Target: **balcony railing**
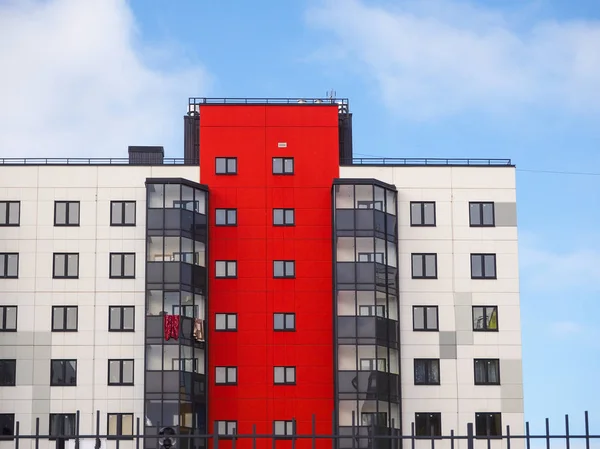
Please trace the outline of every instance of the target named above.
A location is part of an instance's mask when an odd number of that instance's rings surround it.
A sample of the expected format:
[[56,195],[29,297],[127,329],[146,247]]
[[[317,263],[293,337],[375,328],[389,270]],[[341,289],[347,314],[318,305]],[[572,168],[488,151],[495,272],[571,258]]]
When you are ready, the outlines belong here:
[[0,158],[0,165],[89,165],[93,166],[100,165],[132,165],[136,166],[145,165],[198,165],[198,162],[189,162],[181,158],[166,158],[162,159],[162,164],[132,163],[129,158]]
[[513,166],[511,159],[484,159],[462,158],[354,158],[350,159],[344,159],[340,162],[342,166],[351,166],[355,165],[370,166],[479,166],[500,166],[502,167]]

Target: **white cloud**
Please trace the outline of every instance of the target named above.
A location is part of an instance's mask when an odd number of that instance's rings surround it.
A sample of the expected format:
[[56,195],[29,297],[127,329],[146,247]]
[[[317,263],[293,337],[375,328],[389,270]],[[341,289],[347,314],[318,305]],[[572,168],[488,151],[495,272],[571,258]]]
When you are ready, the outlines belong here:
[[165,55],[164,48],[145,48],[139,44],[135,21],[126,0],[13,0],[0,2],[0,108],[0,156],[5,157],[126,157],[127,145],[164,145],[172,157],[180,156],[184,150],[175,147],[182,139],[182,118],[186,111],[187,96],[201,95],[207,82],[206,72],[199,66],[164,70],[149,62],[147,55]]
[[[570,111],[584,114],[600,112],[600,51],[600,22],[573,21],[569,22],[537,22],[525,29],[513,16],[458,2],[443,1],[399,1],[395,7],[376,6],[361,0],[323,0],[320,6],[307,10],[307,23],[327,30],[335,36],[330,53],[337,65],[343,60],[375,83],[386,104],[404,117],[416,119],[428,119],[465,111],[513,112],[515,107],[529,106],[566,108]],[[316,53],[321,60],[326,53],[321,50]]]

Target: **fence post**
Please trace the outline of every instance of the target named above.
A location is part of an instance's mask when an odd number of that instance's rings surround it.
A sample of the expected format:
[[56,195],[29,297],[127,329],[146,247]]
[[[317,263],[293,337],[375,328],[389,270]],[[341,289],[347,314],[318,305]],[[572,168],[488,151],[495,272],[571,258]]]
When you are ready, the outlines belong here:
[[252,427],[252,448],[255,449],[256,449],[256,424],[253,424]]
[[590,449],[590,441],[589,422],[589,416],[588,411],[585,411],[585,427],[586,445],[586,449]]
[[511,447],[511,438],[510,429],[510,425],[507,425],[506,428],[507,445],[507,449],[510,449]]
[[218,449],[219,445],[218,423],[217,421],[216,421],[214,421],[213,426],[213,449]]
[[140,417],[137,417],[136,420],[136,449],[139,449],[140,437]]
[[527,449],[530,449],[530,444],[531,443],[530,436],[530,427],[529,422],[526,422],[526,445]]
[[20,439],[20,422],[18,421],[16,421],[15,426],[15,435],[16,439],[15,442],[15,449],[19,449]]
[[316,449],[316,417],[313,413],[311,420],[312,420],[312,449]]
[[473,423],[468,423],[467,426],[467,449],[474,449],[474,440]]
[[35,442],[35,449],[39,449],[39,445],[40,433],[39,434],[40,428],[40,418],[38,417],[36,417],[36,432],[35,437],[36,435]]
[[565,429],[566,445],[566,449],[570,449],[570,438],[569,421],[569,417],[567,413],[565,416]]
[[[80,425],[80,409],[76,411],[75,440],[75,449],[79,449],[79,445]],[[118,445],[117,448],[118,449]]]
[[413,422],[411,422],[411,449],[415,449],[415,423]]
[[454,449],[455,442],[454,439],[454,431],[455,430],[451,429],[450,434],[451,441],[450,446],[451,444],[451,449]]
[[550,433],[549,422],[549,418],[546,418],[545,421],[546,440],[546,449],[550,449]]

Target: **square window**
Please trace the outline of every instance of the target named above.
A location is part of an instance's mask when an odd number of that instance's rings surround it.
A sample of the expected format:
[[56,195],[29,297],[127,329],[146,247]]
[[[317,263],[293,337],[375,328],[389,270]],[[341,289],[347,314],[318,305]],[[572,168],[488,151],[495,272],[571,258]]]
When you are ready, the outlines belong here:
[[291,420],[276,420],[273,424],[274,435],[281,437],[290,436],[294,435],[294,422]]
[[440,368],[439,359],[414,359],[414,385],[440,385]]
[[415,413],[415,436],[422,437],[432,437],[441,436],[441,413]]
[[493,202],[469,202],[469,221],[471,227],[495,227],[495,208]]
[[476,413],[475,418],[475,433],[477,437],[502,437],[502,426],[501,413],[494,412],[492,413]]
[[295,226],[295,214],[294,209],[288,209],[275,208],[273,211],[273,226]]
[[61,413],[62,414],[50,414],[49,421],[49,427],[51,439],[54,439],[58,436],[72,436],[76,435],[76,414],[72,413],[65,414]]
[[74,332],[78,330],[78,306],[52,306],[52,332]]
[[472,306],[473,318],[473,331],[498,331],[498,306]]
[[273,167],[272,165],[272,173],[280,175],[284,174],[288,175],[294,173],[294,158],[281,158],[277,157],[272,160]]
[[438,306],[413,306],[413,331],[438,331]]
[[237,331],[237,314],[233,313],[216,313],[215,316],[215,331]]
[[134,359],[114,359],[108,361],[108,385],[120,385],[118,386],[134,385]]
[[136,257],[135,253],[110,253],[110,278],[113,279],[118,278],[135,279],[135,267]]
[[0,226],[20,226],[20,201],[0,201]]
[[500,359],[475,359],[474,362],[474,380],[475,385],[500,385]]
[[80,201],[55,201],[55,215],[54,226],[80,226]]
[[237,174],[237,158],[225,157],[217,157],[215,162],[216,174],[221,175],[230,174],[228,175]]
[[273,328],[276,331],[295,331],[295,313],[274,313],[274,317]]
[[136,226],[136,201],[111,201],[110,224],[112,226]]
[[412,254],[412,279],[437,279],[437,254]]
[[107,416],[107,435],[110,437],[124,436],[129,437],[133,437],[133,425],[134,417],[132,413],[109,413]]
[[291,385],[296,383],[296,368],[292,367],[276,366],[274,369],[274,384],[286,384]]
[[237,430],[237,421],[216,421],[217,425],[217,431],[220,437],[221,436],[231,436],[236,434]]
[[216,209],[215,224],[219,226],[237,226],[237,209]]
[[0,386],[16,386],[16,359],[0,359]]
[[0,332],[13,332],[17,330],[17,306],[0,306]]
[[411,226],[415,227],[420,226],[427,226],[432,227],[436,226],[436,202],[411,202],[410,205],[411,222]]
[[57,279],[61,278],[68,279],[77,279],[79,276],[79,253],[53,253],[53,278]]
[[15,279],[18,278],[19,264],[19,253],[0,253],[0,278],[11,278]]
[[135,306],[109,306],[109,331],[132,332],[135,330]]
[[0,413],[0,441],[13,440],[12,436],[14,436],[15,430],[15,415],[11,413]]
[[219,366],[215,368],[215,383],[218,385],[237,385],[237,367],[227,367]]
[[237,261],[215,261],[215,277],[220,278],[237,278]]
[[273,278],[295,278],[295,261],[283,261],[273,261]]
[[77,360],[51,360],[51,379],[50,386],[77,386]]
[[471,254],[471,279],[497,279],[496,266],[496,254]]

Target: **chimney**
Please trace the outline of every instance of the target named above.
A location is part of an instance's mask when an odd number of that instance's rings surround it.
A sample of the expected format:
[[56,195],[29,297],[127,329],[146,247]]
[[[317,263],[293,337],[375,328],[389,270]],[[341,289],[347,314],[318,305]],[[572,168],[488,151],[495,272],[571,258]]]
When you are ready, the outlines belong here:
[[164,147],[160,146],[128,146],[129,162],[130,165],[163,165],[164,161]]

